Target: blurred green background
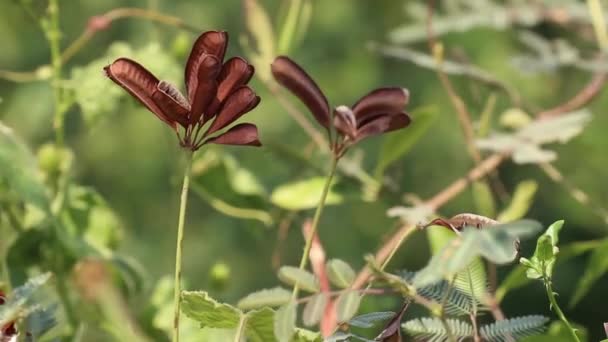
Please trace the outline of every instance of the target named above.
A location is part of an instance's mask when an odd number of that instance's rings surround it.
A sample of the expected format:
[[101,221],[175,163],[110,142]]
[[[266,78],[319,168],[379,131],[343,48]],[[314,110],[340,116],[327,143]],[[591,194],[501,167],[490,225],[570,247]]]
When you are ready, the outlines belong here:
[[[409,154],[389,170],[388,175],[396,191],[390,191],[371,203],[355,198],[325,209],[319,233],[329,257],[341,258],[360,268],[364,254],[375,251],[399,223],[385,215],[388,208],[404,204],[402,195],[410,192],[427,199],[472,167],[455,114],[435,73],[405,61],[389,58],[367,48],[368,41],[387,42],[390,31],[411,21],[404,8],[408,1],[394,0],[315,1],[308,34],[290,53],[317,80],[333,105],[351,104],[372,88],[388,85],[407,87],[411,92],[410,111],[429,105],[437,106],[438,118]],[[125,233],[120,250],[135,256],[146,269],[149,289],[158,278],[173,273],[174,242],[183,156],[172,132],[142,107],[123,99],[121,105],[105,112],[101,110],[90,125],[78,105],[71,108],[67,117],[67,145],[74,149],[78,182],[97,188],[124,223]],[[271,259],[279,245],[283,251],[281,264],[295,265],[300,258],[303,242],[300,228],[304,218],[312,216],[312,211],[297,212],[286,241],[277,243],[278,222],[268,227],[257,221],[236,219],[220,213],[193,192],[187,216],[184,273],[189,289],[209,289],[215,298],[233,302],[255,289],[274,286],[277,282]],[[458,56],[477,65],[517,88],[532,108],[548,108],[565,101],[585,85],[591,75],[571,67],[558,68],[554,73],[523,74],[511,61],[523,48],[515,30],[478,29],[442,36],[448,56]],[[71,87],[89,87],[101,107],[109,89],[113,87],[100,70],[86,72],[87,83],[80,83],[72,73],[100,58],[104,65],[112,61],[107,55],[110,45],[124,41],[144,58],[153,72],[168,75],[181,86],[181,70],[195,34],[139,19],[117,20],[108,30],[100,32],[64,68],[64,77],[75,80]],[[256,78],[251,82],[263,101],[247,118],[259,126],[263,149],[220,147],[213,150],[228,153],[258,178],[268,194],[278,185],[320,174],[287,156],[285,150],[303,150],[310,140]],[[232,35],[228,55],[244,55],[238,40],[245,32],[241,2],[237,0],[64,1],[60,1],[62,48],[80,35],[90,17],[118,7],[148,7],[178,17],[202,30],[223,29]],[[567,220],[562,242],[603,238],[608,232],[607,223],[578,203],[534,165],[522,166],[507,162],[498,171],[509,192],[520,180],[535,179],[540,187],[528,216],[547,224],[561,218]],[[586,191],[596,205],[605,206],[608,201],[606,170],[608,163],[608,118],[604,113],[608,100],[604,93],[589,107],[594,115],[591,126],[569,144],[554,147],[560,155],[554,165],[574,184]],[[47,82],[15,83],[0,79],[0,119],[26,140],[33,149],[52,139],[52,95]],[[47,44],[41,30],[15,1],[0,1],[0,69],[31,70],[50,62]],[[605,303],[608,280],[605,276],[579,305],[567,311],[573,321],[585,325],[595,340],[603,335],[602,322],[608,321],[608,308]],[[507,296],[504,306],[507,316],[541,313],[552,317],[541,283],[534,283]],[[477,120],[490,93],[498,95],[494,118],[512,105],[503,94],[466,79],[454,76],[454,84]],[[416,270],[427,262],[429,254],[424,234],[417,234],[397,255],[390,267]],[[583,256],[558,266],[554,286],[565,306],[587,262]],[[594,39],[582,39],[564,27],[540,23],[531,29],[545,37],[571,39],[579,48],[594,51]],[[471,193],[467,190],[440,210],[446,216],[475,210]],[[360,145],[365,170],[373,171],[382,138],[373,138]],[[230,268],[230,280],[222,285],[214,282],[210,271],[219,263]],[[280,15],[280,0],[261,1],[274,19]],[[315,153],[309,162],[326,169],[327,157]],[[523,255],[528,255],[534,246],[529,241],[523,245]],[[409,46],[427,53],[425,41]],[[510,267],[500,268],[501,276]],[[274,208],[273,215],[282,213]]]

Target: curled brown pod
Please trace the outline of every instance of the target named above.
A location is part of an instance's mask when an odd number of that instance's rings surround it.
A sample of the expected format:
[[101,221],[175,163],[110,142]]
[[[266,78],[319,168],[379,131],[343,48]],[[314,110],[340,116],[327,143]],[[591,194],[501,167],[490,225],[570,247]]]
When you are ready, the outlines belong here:
[[484,216],[468,213],[462,213],[452,217],[448,219],[437,218],[426,224],[420,228],[424,228],[435,225],[442,226],[446,228],[450,229],[459,234],[465,226],[474,227],[480,229],[499,224],[499,222],[490,218]]

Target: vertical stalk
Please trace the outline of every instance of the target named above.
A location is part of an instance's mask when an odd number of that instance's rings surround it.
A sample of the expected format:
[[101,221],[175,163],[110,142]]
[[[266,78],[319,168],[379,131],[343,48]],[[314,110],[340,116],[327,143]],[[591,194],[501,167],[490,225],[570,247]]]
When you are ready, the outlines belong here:
[[575,331],[563,313],[556,300],[555,295],[552,289],[551,283],[551,279],[544,278],[546,292],[549,299],[551,305],[551,309],[555,312],[560,319],[567,327],[571,334],[575,342],[581,342]]
[[181,297],[181,278],[182,256],[184,233],[184,226],[187,203],[191,169],[192,165],[193,155],[193,151],[187,151],[187,160],[184,175],[180,201],[180,205],[177,230],[177,238],[175,264],[174,295],[174,309],[173,342],[179,342],[179,326]]
[[[334,157],[331,164],[330,171],[327,177],[318,206],[317,207],[313,219],[312,225],[309,236],[306,238],[306,242],[303,254],[300,262],[299,269],[303,270],[306,267],[312,243],[313,238],[316,233],[320,218],[325,205],[326,200],[332,180],[335,174],[335,173],[339,158]],[[293,287],[292,299],[296,299],[298,295],[299,288],[297,284]]]
[[54,103],[54,118],[53,125],[56,136],[56,143],[61,146],[64,141],[64,133],[63,131],[65,111],[62,104],[61,81],[61,71],[62,63],[61,59],[60,42],[61,34],[59,26],[59,11],[58,0],[50,0],[47,9],[48,18],[42,22],[42,27],[50,47],[52,74],[51,86],[53,91]]
[[244,313],[242,313],[239,322],[238,326],[236,330],[235,336],[233,341],[236,342],[241,342],[244,336],[246,325],[247,319],[247,315]]

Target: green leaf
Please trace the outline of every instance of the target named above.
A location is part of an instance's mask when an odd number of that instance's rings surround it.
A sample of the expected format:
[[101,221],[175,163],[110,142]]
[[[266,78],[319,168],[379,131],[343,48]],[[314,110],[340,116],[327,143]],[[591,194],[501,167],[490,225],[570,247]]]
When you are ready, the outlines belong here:
[[480,215],[488,217],[495,217],[496,213],[496,204],[493,196],[490,187],[486,181],[476,181],[472,183],[472,190],[473,198],[477,212]]
[[182,300],[181,310],[185,315],[199,323],[201,328],[207,327],[214,328],[227,328],[231,329],[237,327],[242,313],[237,309],[227,304],[219,303],[210,297],[207,292],[199,291],[184,291],[181,296]]
[[470,264],[475,257],[481,256],[497,264],[504,264],[513,261],[518,253],[514,245],[518,239],[529,236],[540,230],[541,226],[537,222],[529,220],[522,220],[516,222],[497,225],[487,229],[465,228],[459,237],[450,241],[440,252],[433,256],[425,268],[420,271],[414,279],[414,286],[419,287],[426,286],[456,274]]
[[381,179],[387,168],[397,161],[405,156],[412,148],[415,144],[427,131],[432,125],[437,117],[438,112],[437,107],[431,106],[415,110],[412,114],[412,121],[407,130],[400,130],[387,135],[384,139],[380,150],[377,164],[374,173],[376,179]]
[[120,108],[122,99],[130,98],[127,92],[122,89],[105,77],[100,70],[110,62],[120,57],[127,57],[137,61],[151,71],[160,79],[166,80],[175,85],[182,77],[182,69],[168,51],[157,43],[151,43],[139,49],[134,49],[129,45],[123,42],[116,42],[109,46],[106,55],[91,62],[85,66],[72,68],[70,78],[65,85],[73,91],[74,99],[80,108],[85,122],[89,127],[93,127],[105,117],[121,112]]
[[294,286],[296,285],[303,290],[314,293],[318,292],[320,288],[318,280],[316,276],[306,270],[302,270],[296,267],[290,266],[282,266],[278,272],[278,276],[280,280],[289,285]]
[[25,320],[25,325],[27,329],[28,334],[33,338],[33,341],[37,341],[39,339],[57,325],[57,320],[56,315],[57,305],[55,304],[51,306],[46,308],[39,308],[34,310],[29,314]]
[[46,189],[42,181],[40,172],[35,157],[22,140],[15,135],[12,129],[0,122],[0,184],[6,182],[9,189],[19,196],[19,198],[25,202],[35,206],[43,211],[48,212],[50,208],[50,204]]
[[333,259],[328,261],[326,266],[329,280],[336,286],[343,288],[349,288],[353,282],[356,276],[355,272],[350,265],[343,261],[338,259]]
[[[284,209],[291,210],[301,210],[315,208],[318,204],[326,182],[326,177],[314,177],[309,179],[286,184],[280,186],[274,189],[271,195],[271,202],[276,205]],[[340,204],[343,200],[343,196],[333,191],[335,180],[330,187],[325,204],[327,205]]]
[[[447,332],[442,322],[437,318],[430,318],[424,317],[411,320],[404,323],[402,325],[403,330],[408,334],[422,340],[443,341],[447,340]],[[473,328],[469,323],[455,319],[447,319],[446,322],[455,338],[465,338],[471,336],[473,332]]]
[[454,282],[454,287],[464,293],[474,298],[479,302],[484,302],[487,297],[488,288],[486,272],[485,269],[484,264],[481,258],[475,258],[465,269],[457,273]]
[[279,342],[286,342],[290,341],[293,335],[294,335],[297,315],[296,311],[297,307],[296,302],[290,300],[290,302],[280,307],[276,312],[274,319],[274,334],[276,338]]
[[574,307],[589,291],[596,282],[604,275],[608,272],[608,239],[605,239],[604,242],[593,251],[586,265],[584,274],[579,280],[575,288],[576,289],[569,303],[570,307]]
[[252,311],[247,313],[246,330],[245,332],[248,338],[248,341],[255,342],[271,342],[275,341],[274,330],[274,326],[275,312],[269,308],[263,308],[263,309]]
[[352,318],[348,323],[351,327],[352,326],[363,328],[371,328],[380,322],[386,321],[394,317],[396,313],[388,311],[390,312],[374,312],[357,316]]
[[480,327],[480,334],[484,341],[494,342],[504,341],[509,336],[518,341],[525,337],[535,335],[541,333],[544,329],[544,325],[550,320],[546,317],[537,315],[532,315],[530,316],[526,316],[502,320],[486,325]]
[[243,310],[247,310],[259,308],[267,306],[272,307],[279,306],[284,304],[288,302],[291,298],[291,292],[283,288],[279,287],[268,289],[264,289],[250,294],[243,298],[237,303],[237,307]]
[[508,207],[503,210],[498,216],[497,220],[500,222],[509,222],[520,219],[526,215],[532,204],[533,199],[538,189],[538,185],[536,181],[532,180],[526,180],[518,183]]
[[304,307],[302,319],[304,325],[308,326],[312,326],[316,324],[320,321],[323,316],[328,299],[328,295],[325,293],[320,293],[313,296]]
[[553,270],[556,260],[556,256],[559,251],[557,244],[559,231],[563,228],[564,221],[560,220],[555,222],[547,229],[545,233],[538,238],[536,248],[534,254],[530,260],[523,258],[520,259],[520,263],[526,267],[527,267],[526,274],[530,279],[537,279],[545,277],[551,278]]
[[293,337],[291,342],[322,342],[323,340],[320,334],[320,333],[307,330],[298,328],[296,328],[296,331]]
[[453,240],[457,236],[455,232],[444,227],[436,226],[432,226],[425,228],[425,230],[429,243],[430,250],[433,255],[437,254],[441,249],[445,247],[449,241]]
[[350,320],[356,314],[360,304],[361,300],[360,294],[356,291],[345,291],[339,295],[336,301],[336,308],[337,318],[338,322],[346,322]]
[[303,0],[289,0],[289,4],[286,16],[279,34],[278,51],[279,54],[287,54],[294,43],[298,35],[303,35],[303,31],[305,31],[308,23],[306,19],[306,8],[310,8],[311,4],[309,0],[301,1]]
[[50,273],[45,273],[29,279],[25,284],[14,289],[8,296],[4,304],[0,306],[0,327],[17,320],[21,318],[25,318],[36,310],[37,305],[30,305],[30,302],[35,292],[50,279],[51,275]]

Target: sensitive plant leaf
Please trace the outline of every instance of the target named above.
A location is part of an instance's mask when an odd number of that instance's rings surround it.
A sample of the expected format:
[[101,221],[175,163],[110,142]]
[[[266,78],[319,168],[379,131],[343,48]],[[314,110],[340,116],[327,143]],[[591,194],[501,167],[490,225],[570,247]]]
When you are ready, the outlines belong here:
[[[470,294],[470,290],[465,292],[454,286],[447,280],[441,280],[441,281],[425,286],[416,288],[417,293],[426,298],[431,299],[439,303],[444,303],[444,309],[445,313],[451,316],[467,316],[484,308],[482,305],[483,302],[479,300],[473,300]],[[417,275],[417,272],[401,271],[397,275],[408,283],[412,283]]]
[[32,341],[36,341],[39,339],[57,325],[56,313],[58,305],[55,304],[45,308],[40,308],[36,309],[29,313],[26,319],[24,324],[27,328],[28,335],[32,336]]
[[338,259],[332,259],[327,262],[327,271],[329,280],[336,286],[342,288],[346,288],[350,287],[354,280],[356,275],[355,272],[350,265],[343,261]]
[[[442,322],[437,318],[431,318],[425,317],[423,318],[413,319],[402,324],[402,327],[407,334],[418,339],[438,341],[443,341],[447,339],[448,334]],[[473,328],[469,323],[455,319],[447,319],[446,322],[455,338],[465,338],[473,335]]]
[[488,292],[488,282],[484,264],[481,258],[475,258],[464,270],[457,273],[454,282],[454,287],[464,293],[472,297],[476,302],[484,302]]
[[302,319],[304,325],[309,326],[313,326],[318,323],[319,323],[324,314],[327,303],[329,299],[327,294],[322,292],[313,296],[304,307]]
[[519,341],[523,338],[541,333],[544,329],[544,325],[550,320],[546,317],[537,315],[531,315],[497,321],[491,324],[485,325],[480,328],[480,334],[484,341],[495,342],[500,342],[505,340],[509,336]]
[[433,256],[425,268],[418,272],[414,280],[414,285],[418,287],[426,286],[451,276],[464,269],[477,256],[481,256],[497,264],[504,264],[513,261],[517,254],[516,243],[518,239],[530,236],[540,230],[541,226],[537,222],[529,220],[522,220],[511,223],[497,225],[487,229],[465,228],[459,238],[451,240],[440,252]]
[[318,278],[310,272],[291,266],[282,266],[278,272],[278,276],[281,281],[289,285],[293,286],[297,286],[303,290],[314,293],[319,291],[320,289]]
[[237,303],[237,307],[243,310],[249,310],[254,309],[261,308],[266,306],[271,307],[279,306],[287,303],[291,298],[291,292],[283,288],[279,287],[268,289],[264,289],[250,294],[243,298]]
[[608,239],[605,239],[601,245],[594,249],[586,265],[584,274],[579,280],[575,288],[575,291],[569,303],[570,307],[576,306],[580,301],[589,291],[596,282],[604,275],[608,272]]
[[348,323],[351,326],[362,328],[371,328],[394,317],[396,312],[389,311],[387,312],[373,312],[356,316],[351,319]]
[[472,189],[473,199],[475,204],[476,210],[480,215],[488,217],[496,217],[496,204],[491,189],[489,185],[486,181],[476,181],[472,183]]
[[247,312],[245,333],[248,338],[248,341],[257,342],[271,342],[275,341],[274,330],[274,318],[275,312],[269,308],[263,308],[263,309]]
[[292,338],[291,342],[321,342],[324,340],[323,339],[319,333],[304,329],[296,328],[296,332]]
[[[276,205],[284,209],[291,210],[302,210],[314,208],[317,206],[323,190],[326,181],[325,177],[314,177],[309,179],[286,184],[280,186],[274,189],[271,195],[271,202]],[[343,196],[333,189],[336,182],[334,181],[330,187],[325,204],[327,205],[340,204],[343,200]]]
[[0,122],[0,182],[6,182],[8,189],[14,192],[26,203],[32,204],[42,211],[47,212],[50,208],[50,201],[45,187],[42,181],[41,174],[38,168],[36,158],[22,140],[16,136],[12,129]]
[[290,302],[280,307],[275,313],[273,327],[274,325],[274,334],[276,338],[279,342],[289,342],[294,334],[296,325],[297,312],[296,311],[297,307],[297,303],[291,300]]
[[37,305],[30,304],[32,297],[36,291],[50,279],[51,275],[50,273],[45,273],[32,278],[31,278],[24,284],[14,289],[7,297],[3,305],[0,306],[0,327],[25,317],[37,310]]
[[507,208],[504,209],[498,216],[497,220],[500,222],[509,222],[523,218],[530,208],[532,204],[534,196],[537,192],[538,186],[537,182],[533,180],[525,180],[518,183],[516,187],[511,200]]
[[586,109],[572,112],[553,117],[535,121],[521,129],[517,134],[518,138],[525,141],[529,141],[535,144],[544,144],[556,142],[562,143],[566,143],[573,138],[580,134],[592,118],[591,113]]
[[356,314],[360,304],[361,300],[360,294],[356,291],[345,291],[339,295],[336,301],[336,306],[337,318],[338,322],[346,322],[350,320]]
[[206,291],[184,291],[181,296],[182,300],[182,304],[181,309],[184,314],[199,323],[201,328],[207,327],[214,328],[225,328],[232,329],[238,326],[242,312],[228,304],[220,303],[211,298]]
[[436,107],[425,107],[415,110],[411,115],[412,121],[407,130],[401,130],[388,135],[384,139],[379,152],[378,161],[374,173],[376,179],[381,179],[387,168],[406,155],[412,149],[415,144],[428,130],[432,125],[437,117],[438,111]]

